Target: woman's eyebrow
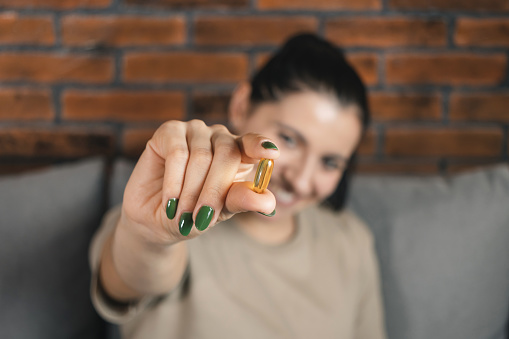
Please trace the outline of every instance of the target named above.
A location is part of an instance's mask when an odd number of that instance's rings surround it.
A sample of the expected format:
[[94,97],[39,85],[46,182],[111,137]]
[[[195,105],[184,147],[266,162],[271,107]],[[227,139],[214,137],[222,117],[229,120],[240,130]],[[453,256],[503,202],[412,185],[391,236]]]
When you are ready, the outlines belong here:
[[329,154],[325,156],[324,157],[324,158],[333,159],[345,164],[348,163],[348,158],[342,155],[338,154]]
[[294,135],[295,133],[295,137],[299,139],[302,143],[307,144],[307,141],[305,137],[297,130],[290,126],[280,122],[275,122],[278,127],[290,130]]
[[[290,130],[302,143],[306,145],[307,141],[305,137],[297,130],[290,126],[285,124],[278,121],[274,123],[277,125],[281,128]],[[329,154],[324,157],[332,158],[340,161],[346,164],[349,160],[349,157],[344,156],[340,154]]]

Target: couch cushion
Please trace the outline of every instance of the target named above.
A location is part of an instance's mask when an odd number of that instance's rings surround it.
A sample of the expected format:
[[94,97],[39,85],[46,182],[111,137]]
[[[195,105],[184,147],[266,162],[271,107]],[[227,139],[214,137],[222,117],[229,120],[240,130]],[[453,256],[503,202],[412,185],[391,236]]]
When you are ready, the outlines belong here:
[[[509,169],[505,164],[496,167],[446,178],[442,177],[412,177],[358,176],[353,179],[350,196],[350,205],[371,227],[376,239],[382,277],[387,327],[390,339],[502,339],[509,313]],[[134,166],[133,162],[121,159],[115,163],[110,189],[109,204],[113,206],[121,202],[124,188]]]
[[101,338],[104,330],[104,323],[96,314],[90,301],[89,292],[90,276],[88,262],[88,250],[89,242],[94,231],[98,227],[104,206],[102,197],[104,182],[103,160],[93,159],[21,175],[7,176],[0,179],[0,338],[52,338]]
[[122,203],[124,190],[127,183],[133,170],[134,170],[135,163],[134,161],[120,158],[115,161],[113,167],[111,178],[110,182],[109,191],[108,203],[110,208]]
[[509,170],[507,164],[463,174],[448,178],[435,177],[427,178],[383,177],[376,176],[356,177],[352,183],[350,205],[371,227],[376,239],[383,285],[388,333],[391,339],[487,339],[504,338],[509,304]]

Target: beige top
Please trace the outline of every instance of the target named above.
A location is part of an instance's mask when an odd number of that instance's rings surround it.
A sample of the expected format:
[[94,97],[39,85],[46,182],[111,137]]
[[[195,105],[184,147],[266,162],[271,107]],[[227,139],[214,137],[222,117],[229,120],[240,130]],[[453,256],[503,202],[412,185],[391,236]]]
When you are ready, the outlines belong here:
[[93,276],[91,293],[93,302],[98,312],[108,321],[120,324],[123,338],[257,338],[339,338],[374,339],[385,338],[384,324],[377,263],[374,252],[372,236],[366,226],[351,212],[334,213],[322,208],[308,209],[299,215],[297,232],[290,242],[277,246],[270,246],[257,243],[235,226],[234,218],[218,225],[188,243],[190,256],[188,270],[181,284],[168,295],[157,298],[146,298],[128,307],[116,307],[107,301],[97,283],[99,257],[104,241],[114,228],[120,214],[120,209],[116,208],[109,213],[93,241],[90,253]]

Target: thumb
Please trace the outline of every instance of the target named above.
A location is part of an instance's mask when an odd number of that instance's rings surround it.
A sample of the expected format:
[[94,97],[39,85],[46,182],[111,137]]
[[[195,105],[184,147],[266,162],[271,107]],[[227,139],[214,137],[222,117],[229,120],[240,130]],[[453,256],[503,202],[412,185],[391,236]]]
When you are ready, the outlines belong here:
[[252,182],[236,182],[232,184],[226,198],[225,205],[223,209],[224,216],[223,220],[228,218],[237,213],[252,211],[261,212],[265,214],[270,214],[275,210],[276,204],[276,200],[272,192],[266,190],[262,193],[257,193],[252,190]]

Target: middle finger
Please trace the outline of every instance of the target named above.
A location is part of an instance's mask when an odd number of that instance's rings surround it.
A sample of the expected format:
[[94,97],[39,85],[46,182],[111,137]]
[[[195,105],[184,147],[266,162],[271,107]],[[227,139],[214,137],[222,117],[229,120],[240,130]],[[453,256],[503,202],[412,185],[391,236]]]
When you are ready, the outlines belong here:
[[185,174],[183,186],[179,201],[177,215],[180,215],[179,222],[179,230],[182,235],[187,236],[191,231],[193,224],[192,214],[206,178],[212,161],[213,156],[209,130],[205,129],[193,129],[188,138],[188,142],[190,155]]

